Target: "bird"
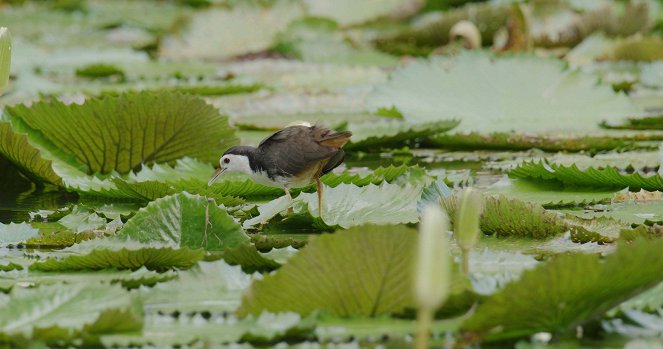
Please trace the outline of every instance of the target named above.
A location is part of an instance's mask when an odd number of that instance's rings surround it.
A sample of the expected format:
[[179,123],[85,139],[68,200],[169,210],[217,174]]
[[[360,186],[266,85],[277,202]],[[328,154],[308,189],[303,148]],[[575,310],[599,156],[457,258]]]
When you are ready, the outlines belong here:
[[[249,146],[234,146],[228,149],[219,159],[219,164],[208,183],[210,187],[221,174],[228,172],[237,172],[247,174],[254,182],[283,189],[288,200],[292,201],[290,189],[308,186],[312,183],[316,183],[318,198],[318,213],[322,218],[322,201],[323,189],[320,177],[342,164],[345,158],[345,153],[342,148],[349,140],[352,135],[351,131],[335,131],[323,126],[305,123],[285,127],[261,141],[257,147]],[[291,208],[287,212],[293,212]]]

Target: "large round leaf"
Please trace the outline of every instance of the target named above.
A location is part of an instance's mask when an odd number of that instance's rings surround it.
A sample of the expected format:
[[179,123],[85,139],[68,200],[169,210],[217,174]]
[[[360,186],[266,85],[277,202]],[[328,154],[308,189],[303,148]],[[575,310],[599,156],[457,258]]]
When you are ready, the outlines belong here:
[[377,316],[397,312],[412,304],[412,280],[413,256],[417,239],[417,231],[401,226],[364,226],[332,234],[311,238],[307,246],[294,256],[282,267],[273,274],[255,282],[245,294],[239,311],[240,315],[259,314],[263,311],[275,312],[292,311],[306,315],[318,310],[328,311],[332,314],[342,316],[360,315],[367,316]]
[[218,207],[213,201],[209,202],[204,197],[184,192],[153,201],[131,218],[119,233],[117,238],[125,238],[145,243],[162,243],[170,247],[204,248],[208,250],[222,250],[227,247],[234,247],[249,241],[248,237],[243,231],[241,227],[225,210]]
[[609,86],[598,85],[595,78],[575,71],[566,70],[563,61],[525,56],[496,57],[486,53],[466,52],[450,58],[437,58],[417,61],[393,73],[390,80],[377,88],[367,102],[372,109],[396,107],[407,121],[424,122],[438,120],[459,119],[461,123],[456,130],[464,132],[510,132],[597,131],[601,122],[616,123],[626,117],[637,114],[638,110],[626,96],[615,93]]
[[152,93],[142,92],[89,100],[81,105],[74,104],[68,105],[58,101],[36,103],[29,107],[24,105],[7,108],[7,112],[13,120],[21,120],[37,134],[42,134],[51,143],[50,147],[59,149],[72,156],[90,172],[109,173],[113,171],[124,173],[140,168],[142,164],[174,161],[185,156],[193,157],[209,162],[216,162],[220,154],[237,140],[225,117],[220,115],[216,109],[198,97],[183,94],[167,92]]
[[32,180],[60,185],[63,182],[59,175],[55,173],[51,165],[51,161],[44,158],[39,149],[34,147],[28,140],[28,136],[15,133],[12,129],[10,123],[4,121],[0,121],[0,156],[7,158],[19,171]]

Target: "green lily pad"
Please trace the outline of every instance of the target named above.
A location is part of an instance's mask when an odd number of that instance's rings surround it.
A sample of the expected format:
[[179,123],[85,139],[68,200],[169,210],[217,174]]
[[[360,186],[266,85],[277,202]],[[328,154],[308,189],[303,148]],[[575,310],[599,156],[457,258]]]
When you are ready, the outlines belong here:
[[58,185],[62,185],[62,179],[53,169],[50,161],[44,158],[38,149],[30,143],[27,136],[19,134],[13,131],[10,123],[5,121],[0,121],[0,155],[6,158],[15,166],[27,177],[39,183],[48,183]]
[[34,228],[30,224],[26,223],[14,223],[4,224],[0,223],[0,246],[13,245],[18,245],[24,243],[28,240],[39,236],[39,229]]
[[[533,56],[496,56],[480,52],[462,52],[458,56],[417,61],[394,72],[388,82],[379,86],[369,98],[368,105],[371,110],[394,107],[409,121],[416,122],[456,119],[460,119],[459,132],[533,132],[544,133],[572,131],[578,133],[599,130],[599,123],[616,124],[624,118],[639,112],[626,96],[615,94],[609,87],[597,85],[593,78],[564,68],[563,62],[552,59],[540,59]],[[531,79],[528,71],[536,75],[538,79]]]
[[151,245],[132,242],[117,242],[108,238],[85,241],[61,251],[65,253],[72,252],[76,253],[57,257],[51,257],[32,263],[28,269],[38,271],[69,271],[115,269],[121,270],[128,269],[136,270],[142,267],[152,270],[163,271],[173,268],[187,269],[193,266],[204,257],[205,253],[202,249],[177,248],[167,247],[157,244]]
[[609,203],[617,191],[592,188],[566,186],[561,183],[547,182],[541,183],[514,178],[514,179],[504,178],[490,187],[486,192],[503,195],[510,198],[514,198],[523,201],[536,203],[546,208],[564,207],[573,206],[582,206],[599,203]]
[[174,280],[165,283],[161,283],[151,288],[142,288],[140,292],[141,298],[149,308],[166,312],[177,311],[181,312],[208,311],[217,313],[234,311],[239,305],[242,293],[250,284],[254,277],[244,273],[239,266],[230,266],[221,260],[213,262],[201,262],[191,269],[178,272],[178,277]]
[[0,340],[19,343],[21,338],[28,340],[40,340],[48,342],[65,342],[77,339],[88,342],[103,334],[140,330],[142,326],[142,316],[140,306],[128,292],[119,286],[108,285],[75,284],[71,285],[56,284],[37,288],[14,288],[5,302],[0,302],[0,308],[5,315],[0,322]]
[[402,18],[415,13],[421,6],[420,2],[413,0],[380,0],[369,3],[357,2],[350,0],[340,0],[332,4],[323,0],[305,0],[304,2],[309,14],[315,16],[331,18],[343,26],[360,24],[381,18],[388,17],[397,17]]
[[[276,312],[293,311],[305,316],[319,310],[323,310],[338,316],[348,316],[357,315],[373,317],[399,312],[412,304],[412,272],[417,235],[416,231],[400,226],[365,226],[329,235],[324,235],[310,239],[308,245],[277,271],[253,283],[249,290],[245,293],[238,314],[245,316],[249,314],[259,314],[264,311]],[[348,259],[344,256],[355,256]]]
[[396,147],[401,146],[409,141],[413,142],[419,139],[426,138],[450,130],[459,124],[455,121],[439,121],[416,124],[405,122],[401,120],[389,119],[388,118],[358,123],[349,123],[347,129],[353,133],[352,137],[345,148],[354,150],[359,149],[386,147]]
[[[339,32],[335,22],[327,19],[315,17],[308,17],[291,23],[285,32],[279,35],[276,46],[277,51],[294,56],[304,61],[311,62],[324,62],[328,63],[376,66],[393,66],[398,64],[398,58],[375,50],[369,47],[358,47],[347,42],[346,38]],[[380,7],[370,6],[374,8]]]
[[[238,141],[224,116],[220,117],[215,109],[197,97],[174,93],[146,93],[126,93],[120,96],[89,100],[82,105],[66,105],[58,101],[36,103],[29,107],[22,105],[9,107],[5,110],[12,120],[20,119],[35,134],[42,134],[55,147],[76,159],[75,166],[84,165],[88,172],[109,173],[113,171],[124,173],[140,168],[144,164],[163,162],[173,162],[179,158],[189,156],[208,162],[216,162],[220,152]],[[32,140],[30,133],[27,137]]]
[[560,182],[572,186],[581,186],[587,188],[610,188],[619,189],[628,188],[632,191],[643,189],[651,191],[659,190],[663,190],[663,177],[657,174],[647,176],[639,173],[627,174],[622,173],[617,169],[613,167],[607,167],[602,169],[598,169],[590,167],[586,169],[581,169],[574,164],[569,166],[549,164],[542,161],[536,162],[525,162],[509,172],[509,177],[520,178],[535,181],[545,181]]
[[513,282],[478,307],[475,314],[463,324],[462,331],[478,336],[485,341],[493,341],[519,338],[542,332],[561,334],[574,329],[592,319],[600,316],[626,299],[658,284],[663,276],[663,261],[658,256],[658,252],[663,246],[663,242],[640,241],[631,245],[623,245],[603,261],[597,255],[581,254],[570,254],[559,256],[552,261],[525,272],[520,280]]
[[[285,30],[290,21],[299,17],[303,14],[302,8],[295,2],[287,1],[274,2],[269,8],[246,5],[239,5],[231,9],[212,8],[195,13],[184,25],[180,26],[180,32],[175,35],[169,35],[162,39],[159,49],[159,56],[174,59],[190,59],[194,58],[209,59],[223,59],[244,54],[258,52],[268,49],[279,32]],[[255,30],[255,23],[261,23],[261,30]]]
[[114,238],[136,241],[143,243],[158,243],[173,248],[187,247],[192,249],[203,248],[207,250],[222,250],[228,247],[235,247],[249,241],[248,237],[225,209],[218,207],[214,201],[209,201],[204,197],[183,192],[178,194],[155,200],[140,210],[129,220]]
[[260,215],[244,222],[244,226],[248,227],[266,223],[288,208],[292,206],[296,215],[303,215],[319,221],[322,227],[337,227],[347,228],[367,224],[390,224],[411,223],[418,222],[419,216],[416,207],[423,188],[409,185],[403,186],[385,183],[379,186],[371,184],[363,187],[347,184],[342,184],[332,188],[324,185],[322,217],[319,216],[317,193],[301,193],[291,202],[284,196],[259,207]]

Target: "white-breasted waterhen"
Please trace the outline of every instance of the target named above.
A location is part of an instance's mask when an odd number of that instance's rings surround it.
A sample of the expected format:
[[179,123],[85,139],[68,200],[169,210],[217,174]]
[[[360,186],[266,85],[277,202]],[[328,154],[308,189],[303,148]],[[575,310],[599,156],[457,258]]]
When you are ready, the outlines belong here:
[[238,172],[245,173],[256,182],[267,185],[283,188],[288,199],[292,200],[289,189],[303,187],[315,182],[317,186],[319,213],[322,217],[322,200],[323,188],[319,177],[335,169],[344,161],[345,153],[341,148],[347,143],[352,134],[348,131],[337,132],[321,126],[308,124],[287,127],[262,140],[258,147],[244,146],[236,146],[229,149],[223,154],[219,161],[219,165],[208,183],[210,187],[223,172]]

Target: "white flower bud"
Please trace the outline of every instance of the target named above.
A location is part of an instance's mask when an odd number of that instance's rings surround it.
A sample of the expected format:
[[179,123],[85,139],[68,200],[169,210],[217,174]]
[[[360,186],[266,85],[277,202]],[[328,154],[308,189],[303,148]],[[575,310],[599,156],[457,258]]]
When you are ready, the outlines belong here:
[[471,188],[468,188],[463,191],[455,213],[454,232],[456,240],[463,251],[469,251],[476,243],[478,239],[480,231],[480,220],[482,201],[481,193]]
[[440,307],[447,298],[449,293],[451,276],[451,259],[447,234],[448,228],[448,219],[446,214],[438,205],[428,205],[423,211],[420,228],[415,277],[415,292],[416,302],[419,307],[433,311]]

